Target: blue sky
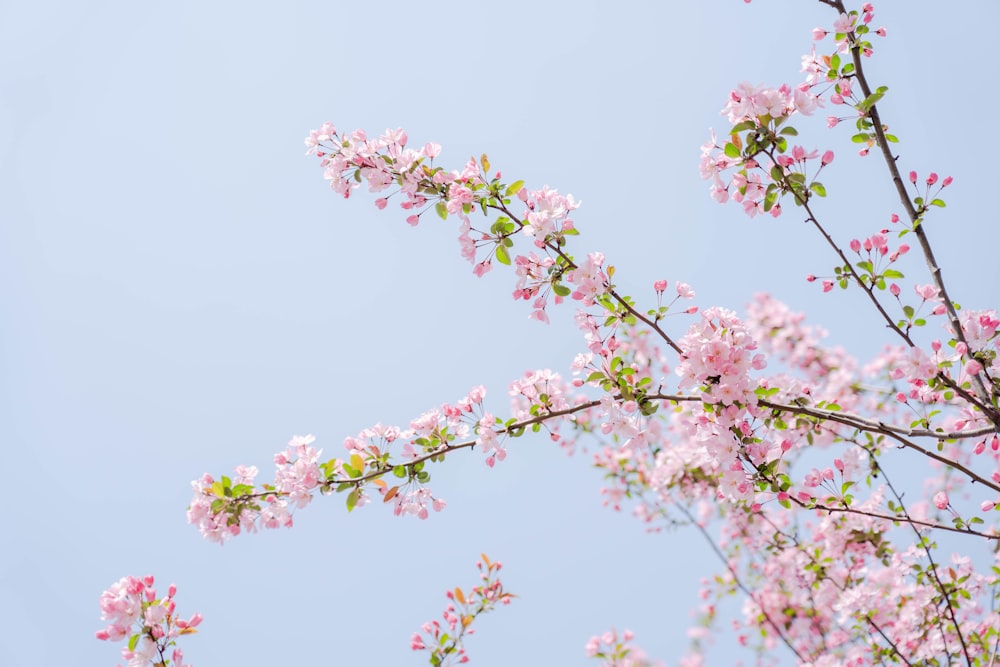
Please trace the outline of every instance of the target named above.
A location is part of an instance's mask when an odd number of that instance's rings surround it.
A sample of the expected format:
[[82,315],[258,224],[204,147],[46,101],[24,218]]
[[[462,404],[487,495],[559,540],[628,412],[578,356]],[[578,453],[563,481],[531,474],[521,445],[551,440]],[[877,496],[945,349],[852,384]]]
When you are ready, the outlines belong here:
[[[437,141],[445,147],[440,162],[456,166],[484,151],[508,179],[555,187],[580,199],[578,251],[605,251],[625,292],[649,299],[654,279],[685,280],[698,291],[698,304],[741,308],[756,291],[770,291],[830,330],[832,338],[865,358],[887,341],[853,294],[822,295],[802,277],[829,272],[835,262],[790,208],[780,220],[748,220],[735,208],[713,204],[697,171],[698,151],[732,87],[742,80],[771,85],[800,81],[799,57],[810,49],[810,29],[835,18],[819,2],[596,3],[404,3],[76,3],[64,1],[0,4],[0,443],[6,456],[7,546],[0,555],[0,665],[114,664],[118,647],[96,641],[99,592],[123,575],[151,573],[179,586],[178,607],[207,618],[184,651],[195,664],[423,664],[408,648],[409,634],[442,611],[445,588],[471,583],[480,551],[505,562],[506,586],[520,596],[513,606],[486,618],[468,648],[475,665],[584,664],[583,642],[611,626],[632,629],[651,654],[669,661],[682,653],[698,578],[715,571],[711,554],[692,531],[647,536],[638,522],[600,508],[600,479],[582,455],[569,459],[543,438],[516,440],[506,461],[489,471],[478,454],[454,457],[434,473],[432,487],[450,506],[426,522],[395,519],[381,506],[346,514],[340,497],[321,499],[296,516],[295,529],[239,538],[222,548],[204,542],[183,518],[192,479],[246,463],[264,469],[293,434],[313,433],[328,455],[340,453],[343,438],[377,422],[400,424],[483,383],[491,410],[505,411],[507,382],[529,368],[566,370],[582,344],[566,307],[546,326],[527,320],[528,308],[509,299],[513,277],[500,269],[478,281],[458,253],[455,226],[428,221],[411,230],[398,210],[377,211],[365,194],[344,202],[328,191],[315,160],[304,156],[303,136],[327,119],[342,129],[406,127],[413,142]],[[903,169],[954,175],[946,211],[929,223],[952,294],[969,307],[993,307],[999,280],[989,126],[980,123],[997,98],[975,67],[992,41],[1000,6],[981,0],[964,14],[926,3],[882,3],[875,20],[890,29],[869,68],[874,83],[890,85],[882,112],[899,138]],[[824,212],[841,241],[879,228],[897,208],[880,163],[856,159],[847,128],[827,131],[819,114],[803,143],[836,151]],[[715,657],[729,665],[734,654],[722,636]]]

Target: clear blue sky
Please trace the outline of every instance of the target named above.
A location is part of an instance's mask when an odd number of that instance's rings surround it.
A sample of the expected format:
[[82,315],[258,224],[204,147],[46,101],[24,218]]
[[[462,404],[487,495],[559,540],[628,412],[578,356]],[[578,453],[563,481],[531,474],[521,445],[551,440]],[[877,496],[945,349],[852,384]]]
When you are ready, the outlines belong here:
[[[748,220],[735,208],[715,205],[697,174],[698,149],[734,84],[796,82],[813,27],[832,23],[832,11],[816,2],[556,3],[381,3],[79,2],[0,2],[0,433],[7,504],[0,570],[0,665],[116,664],[117,647],[97,641],[99,592],[123,575],[154,573],[162,584],[177,582],[180,610],[205,614],[202,633],[183,644],[195,665],[424,664],[407,646],[410,634],[444,607],[443,589],[472,582],[479,551],[505,562],[507,586],[522,597],[484,621],[468,647],[475,665],[584,664],[583,642],[611,626],[631,628],[651,654],[669,661],[681,653],[699,578],[715,571],[711,554],[691,531],[648,536],[636,521],[600,508],[599,478],[581,455],[569,460],[544,438],[516,440],[506,461],[489,471],[478,454],[455,457],[435,473],[432,488],[450,502],[447,511],[420,524],[373,506],[347,515],[340,496],[319,500],[297,516],[294,530],[242,537],[221,548],[207,543],[184,520],[192,479],[245,463],[269,470],[271,457],[294,434],[314,433],[329,456],[341,452],[343,438],[379,421],[401,424],[483,382],[493,411],[506,411],[506,382],[529,368],[566,369],[581,344],[566,307],[545,328],[509,297],[513,276],[501,270],[477,281],[459,256],[452,223],[407,227],[397,209],[379,213],[364,194],[346,203],[328,191],[314,159],[303,156],[302,137],[327,119],[344,129],[406,127],[413,142],[439,141],[445,165],[485,152],[506,177],[571,192],[581,200],[579,251],[604,250],[626,292],[647,295],[653,279],[686,280],[697,289],[699,304],[741,308],[755,291],[768,290],[830,329],[834,339],[866,357],[884,343],[853,295],[822,295],[802,277],[829,272],[835,262],[789,207],[782,220]],[[876,21],[890,29],[871,65],[872,79],[890,86],[883,113],[902,142],[903,168],[955,176],[947,210],[929,224],[954,295],[970,307],[994,306],[999,285],[991,123],[997,96],[980,65],[1000,22],[1000,4],[982,0],[949,12],[930,2],[879,2]],[[829,132],[818,118],[805,143],[838,152],[824,209],[841,241],[886,223],[895,206],[880,164],[855,158],[847,129]],[[715,659],[731,665],[733,652],[722,636]]]

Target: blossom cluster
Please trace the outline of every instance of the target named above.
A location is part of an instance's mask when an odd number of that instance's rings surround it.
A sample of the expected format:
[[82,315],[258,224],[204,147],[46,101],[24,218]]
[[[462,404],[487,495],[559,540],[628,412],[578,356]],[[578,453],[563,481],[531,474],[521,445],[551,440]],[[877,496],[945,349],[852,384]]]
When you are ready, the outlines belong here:
[[603,667],[652,667],[654,663],[648,659],[644,651],[633,644],[634,634],[629,630],[624,630],[620,635],[613,629],[598,636],[591,637],[585,645],[586,656],[601,660]]
[[176,638],[183,635],[195,633],[197,627],[202,621],[202,616],[196,613],[188,619],[178,618],[175,605],[176,586],[171,584],[165,597],[157,598],[153,576],[138,577],[127,576],[112,585],[100,595],[101,619],[108,622],[107,626],[96,633],[97,640],[116,641],[128,638],[127,646],[122,649],[122,658],[128,662],[128,667],[167,666],[172,659],[174,667],[191,667],[184,662],[182,650],[176,646]]
[[471,626],[477,617],[493,610],[497,604],[508,605],[515,596],[505,590],[499,578],[502,565],[499,561],[492,561],[483,553],[477,566],[482,584],[472,587],[467,593],[460,587],[448,590],[445,594],[449,601],[442,613],[443,622],[435,620],[424,623],[418,632],[413,633],[409,644],[413,651],[428,651],[430,664],[435,666],[467,663],[469,659],[464,647],[464,638],[476,631]]

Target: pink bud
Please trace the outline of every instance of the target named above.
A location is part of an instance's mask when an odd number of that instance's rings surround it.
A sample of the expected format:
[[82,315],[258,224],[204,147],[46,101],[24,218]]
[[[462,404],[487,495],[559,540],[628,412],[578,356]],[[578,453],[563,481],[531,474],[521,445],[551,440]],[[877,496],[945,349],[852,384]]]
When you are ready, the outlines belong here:
[[852,251],[856,252],[860,252],[861,246],[860,240],[855,239],[850,240],[850,247]]
[[988,501],[984,501],[981,505],[981,510],[985,512],[993,510],[996,506],[995,502]]
[[834,465],[837,469],[839,472],[843,473],[845,469],[845,465],[843,461],[840,459],[835,459],[834,461]]
[[942,181],[942,187],[946,187],[950,185],[953,181],[953,177],[949,176]]
[[661,293],[665,291],[667,287],[667,280],[659,280],[654,283],[654,290]]
[[813,41],[818,41],[824,39],[828,33],[825,29],[817,27],[812,30]]
[[898,297],[900,293],[900,289],[898,285],[894,283],[890,285],[889,290],[891,294],[895,297]]
[[917,180],[917,174],[914,170],[909,173],[909,179],[912,184],[915,184]]
[[937,181],[938,179],[938,175],[932,171],[926,180],[927,185],[930,186],[934,185]]
[[966,374],[971,375],[975,375],[981,372],[983,368],[980,362],[974,359],[968,361],[965,365],[964,370]]
[[840,121],[839,117],[833,116],[829,116],[827,119],[827,124],[828,128],[832,128],[836,126]]
[[834,158],[834,154],[832,150],[828,150],[823,153],[821,160],[821,164],[824,166],[832,163]]
[[899,216],[896,214],[892,214],[890,219],[892,223],[898,223],[899,221]]
[[375,206],[380,210],[385,209],[388,203],[388,198],[379,198],[375,200]]
[[933,500],[934,504],[938,509],[943,510],[947,508],[949,504],[949,500],[947,495],[944,491],[940,491],[934,495]]
[[809,282],[813,282],[816,280],[816,276],[815,276],[811,274],[809,275],[807,275],[806,280]]

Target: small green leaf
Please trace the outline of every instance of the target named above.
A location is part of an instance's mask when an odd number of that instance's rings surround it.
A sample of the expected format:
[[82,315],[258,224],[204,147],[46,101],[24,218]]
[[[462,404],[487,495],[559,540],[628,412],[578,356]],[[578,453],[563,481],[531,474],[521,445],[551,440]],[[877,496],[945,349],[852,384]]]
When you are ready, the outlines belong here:
[[511,264],[511,260],[507,250],[504,245],[501,244],[496,246],[495,254],[497,259],[500,263],[508,266]]
[[508,186],[505,191],[505,196],[510,196],[516,194],[524,185],[524,180],[517,180]]
[[851,139],[853,143],[866,143],[869,139],[869,135],[866,133],[858,133],[853,135]]
[[810,184],[810,189],[814,192],[821,197],[826,197],[826,192],[825,188],[822,183],[818,182],[814,182]]
[[346,501],[347,510],[350,512],[356,507],[359,497],[359,492],[356,488],[348,494]]
[[552,283],[552,290],[557,296],[564,297],[568,296],[572,293],[570,288],[558,283]]
[[792,136],[798,136],[798,131],[793,127],[790,126],[783,128],[780,132],[781,135]]
[[940,199],[935,199],[930,202],[930,205],[939,207],[944,208],[946,205],[944,201]]
[[435,209],[438,215],[443,219],[447,219],[448,215],[447,206],[443,200],[439,200],[435,205]]
[[724,148],[725,155],[731,158],[737,158],[741,155],[739,149],[734,143],[727,143]]
[[904,274],[897,270],[887,269],[883,272],[883,276],[888,279],[899,279],[904,278]]

